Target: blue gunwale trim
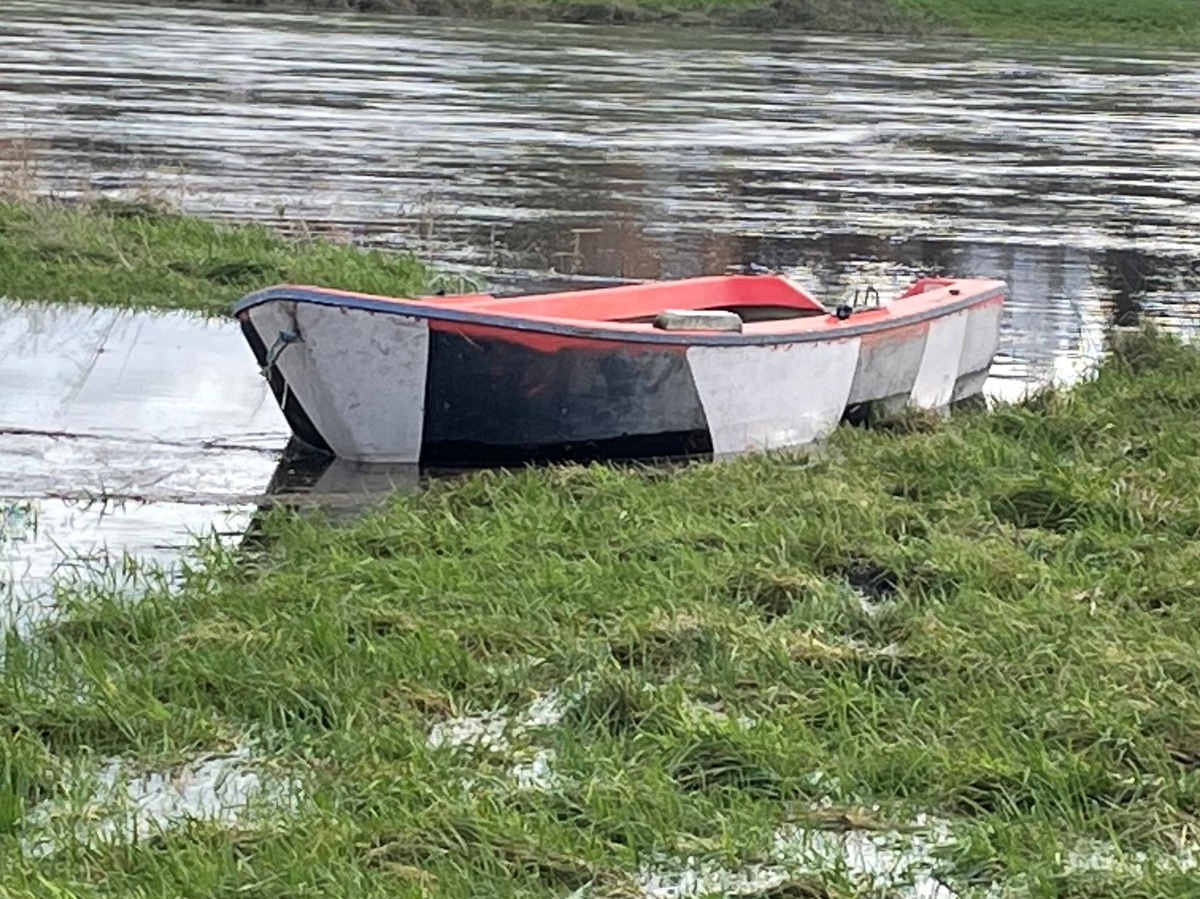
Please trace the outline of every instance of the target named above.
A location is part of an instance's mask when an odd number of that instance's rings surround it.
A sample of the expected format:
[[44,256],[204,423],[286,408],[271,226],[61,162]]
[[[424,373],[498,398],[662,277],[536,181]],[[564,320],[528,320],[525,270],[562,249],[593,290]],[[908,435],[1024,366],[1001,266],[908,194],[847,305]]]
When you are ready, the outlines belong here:
[[238,301],[232,311],[235,316],[255,306],[274,301],[291,301],[422,318],[430,320],[486,326],[513,331],[524,331],[622,343],[647,343],[664,345],[763,345],[800,343],[846,338],[895,329],[942,317],[995,298],[1005,296],[1005,287],[966,296],[938,306],[926,312],[891,317],[858,325],[853,324],[853,314],[843,326],[815,331],[804,330],[790,333],[750,334],[735,332],[698,333],[694,332],[632,332],[532,320],[517,316],[480,313],[400,298],[404,305],[349,292],[330,293],[319,289],[279,285],[252,292]]

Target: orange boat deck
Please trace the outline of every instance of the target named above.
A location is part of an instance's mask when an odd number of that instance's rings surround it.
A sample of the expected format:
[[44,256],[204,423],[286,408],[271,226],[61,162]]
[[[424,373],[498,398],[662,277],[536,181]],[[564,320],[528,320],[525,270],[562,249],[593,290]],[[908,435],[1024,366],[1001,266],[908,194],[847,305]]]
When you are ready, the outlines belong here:
[[[570,335],[657,342],[699,341],[704,342],[809,340],[904,327],[997,294],[1003,283],[987,279],[920,278],[896,295],[837,313],[783,275],[724,275],[507,297],[483,293],[402,298],[284,284],[242,299],[238,309],[289,293],[297,299],[362,308],[380,307],[433,320],[442,318],[459,323],[549,331]],[[734,313],[712,327],[685,314],[719,312]],[[669,323],[657,321],[664,312],[682,312]],[[738,334],[719,334],[730,329]],[[738,321],[729,327],[731,316]]]

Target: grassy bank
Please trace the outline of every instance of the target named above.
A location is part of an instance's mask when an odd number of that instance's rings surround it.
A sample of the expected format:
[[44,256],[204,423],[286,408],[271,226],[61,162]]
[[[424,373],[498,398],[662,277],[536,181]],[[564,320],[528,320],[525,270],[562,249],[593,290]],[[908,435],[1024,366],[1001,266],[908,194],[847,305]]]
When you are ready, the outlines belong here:
[[46,200],[0,200],[0,298],[192,309],[215,314],[227,314],[231,303],[244,293],[272,283],[291,281],[393,295],[412,295],[426,290],[435,273],[411,255],[364,250],[322,238],[293,239],[258,224],[225,224],[137,203],[60,204]]
[[[0,879],[9,891],[65,896],[648,896],[650,884],[679,884],[690,865],[755,897],[1194,896],[1197,816],[1200,812],[1200,555],[1200,355],[1157,336],[1128,335],[1095,381],[1012,408],[886,431],[842,430],[821,460],[755,459],[658,473],[570,467],[444,483],[339,528],[275,511],[248,561],[215,549],[174,595],[158,588],[134,603],[99,592],[65,599],[65,619],[29,642],[8,641],[0,695]],[[264,792],[236,821],[183,823],[131,839],[113,819],[114,788],[94,801],[82,776],[121,756],[133,781],[148,769],[198,781],[219,764],[203,754],[240,752],[242,790]],[[867,845],[895,875],[859,871]]]
[[987,37],[1026,39],[1044,43],[1077,42],[1112,42],[1200,48],[1200,16],[1194,0],[264,0],[202,0],[197,5],[215,5],[435,15],[434,16],[539,20],[602,24],[667,23],[689,25],[910,34],[957,34]]
[[914,21],[940,31],[950,31],[989,37],[1029,40],[1052,44],[1090,42],[1171,47],[1200,48],[1200,5],[1193,0],[893,0]]

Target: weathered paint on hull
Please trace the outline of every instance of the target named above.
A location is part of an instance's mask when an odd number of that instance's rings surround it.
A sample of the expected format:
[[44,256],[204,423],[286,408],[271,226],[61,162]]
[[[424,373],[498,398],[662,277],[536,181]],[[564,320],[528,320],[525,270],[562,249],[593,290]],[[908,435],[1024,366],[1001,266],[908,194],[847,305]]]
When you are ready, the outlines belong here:
[[425,441],[431,443],[473,441],[490,444],[535,446],[612,439],[630,435],[697,431],[706,428],[705,417],[683,347],[632,348],[616,344],[586,345],[546,353],[513,341],[500,329],[478,329],[469,334],[435,324],[431,337],[432,344],[426,394]]
[[467,325],[380,311],[277,300],[254,306],[242,313],[243,327],[261,366],[280,332],[297,331],[303,338],[281,348],[267,377],[297,437],[319,450],[359,461],[446,464],[713,453],[717,457],[807,445],[828,434],[852,406],[875,402],[891,407],[939,408],[980,392],[998,344],[1001,303],[996,297],[936,319],[842,339],[751,345],[630,344],[555,336],[552,347],[500,327]]
[[[429,357],[429,323],[427,319],[303,303],[265,303],[247,311],[249,323],[257,333],[259,346],[279,349],[273,362],[282,382],[278,392],[294,407],[290,422],[299,437],[311,443],[303,432],[318,435],[314,445],[340,457],[372,462],[419,462],[423,434],[425,391]],[[303,338],[293,343],[277,344],[280,334],[298,333]]]

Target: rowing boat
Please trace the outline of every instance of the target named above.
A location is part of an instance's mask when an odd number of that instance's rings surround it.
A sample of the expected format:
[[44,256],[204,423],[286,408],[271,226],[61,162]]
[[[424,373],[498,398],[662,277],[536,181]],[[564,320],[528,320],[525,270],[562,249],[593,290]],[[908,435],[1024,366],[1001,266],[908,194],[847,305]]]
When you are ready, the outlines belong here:
[[284,283],[251,293],[237,303],[233,311],[295,437],[313,449],[355,461],[445,464],[503,463],[511,460],[698,455],[721,458],[750,452],[800,447],[825,437],[850,409],[870,403],[935,410],[980,393],[997,349],[1006,285],[1001,280],[921,277],[892,297],[866,297],[830,308],[784,275],[768,273],[719,275],[506,297],[483,293],[399,298]]

